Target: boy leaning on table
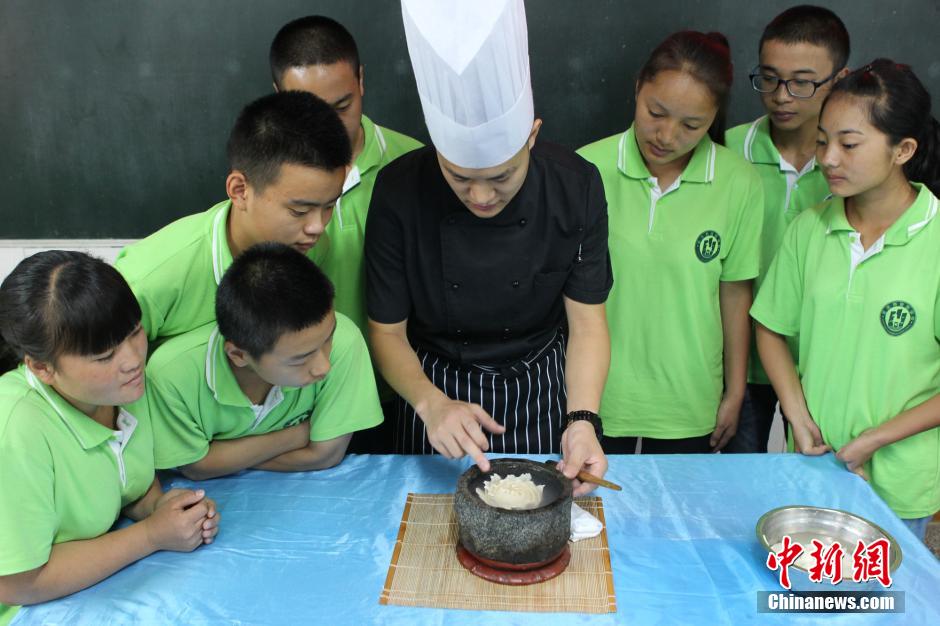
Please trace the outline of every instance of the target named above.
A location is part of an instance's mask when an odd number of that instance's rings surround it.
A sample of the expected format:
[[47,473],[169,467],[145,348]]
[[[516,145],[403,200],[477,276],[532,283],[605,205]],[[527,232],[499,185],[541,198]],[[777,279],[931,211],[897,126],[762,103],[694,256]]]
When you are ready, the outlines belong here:
[[253,246],[237,257],[223,276],[216,295],[216,322],[173,338],[156,350],[146,367],[152,398],[155,467],[180,469],[189,479],[200,480],[226,475],[248,468],[285,472],[323,469],[337,465],[343,458],[353,432],[377,425],[383,420],[370,358],[361,333],[349,319],[333,310],[333,285],[308,257],[283,244],[265,243]]

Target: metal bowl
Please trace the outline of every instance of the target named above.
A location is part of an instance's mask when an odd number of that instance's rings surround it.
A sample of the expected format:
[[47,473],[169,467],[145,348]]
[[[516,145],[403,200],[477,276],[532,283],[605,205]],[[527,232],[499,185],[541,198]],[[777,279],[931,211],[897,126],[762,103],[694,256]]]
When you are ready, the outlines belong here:
[[[889,542],[889,569],[892,575],[899,568],[903,556],[900,547],[894,537],[877,525],[870,521],[846,511],[808,506],[785,506],[768,511],[757,521],[756,532],[759,541],[766,551],[770,552],[775,544],[780,543],[785,535],[804,546],[804,550],[811,549],[811,542],[814,538],[827,545],[838,540],[847,555],[852,554],[859,539],[866,544],[882,538]],[[864,591],[882,589],[878,580],[854,582],[851,577],[851,571],[847,573],[843,566],[843,581],[835,588],[825,578],[822,584],[811,581],[807,569],[792,563],[789,570],[792,591],[824,591],[828,590],[851,591]]]

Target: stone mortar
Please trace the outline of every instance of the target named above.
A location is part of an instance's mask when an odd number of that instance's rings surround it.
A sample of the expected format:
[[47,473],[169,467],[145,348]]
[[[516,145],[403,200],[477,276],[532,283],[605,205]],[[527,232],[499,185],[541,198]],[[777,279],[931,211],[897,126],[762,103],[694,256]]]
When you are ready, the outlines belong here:
[[[571,481],[552,466],[523,459],[503,458],[492,460],[490,472],[484,473],[475,465],[462,474],[458,480],[454,506],[460,542],[467,550],[479,557],[510,564],[534,564],[554,559],[562,550],[570,538],[570,514],[573,487]],[[529,473],[536,484],[544,485],[542,506],[528,510],[510,510],[492,507],[483,502],[476,493],[476,487],[483,488],[483,483],[491,474],[508,475],[519,475]]]

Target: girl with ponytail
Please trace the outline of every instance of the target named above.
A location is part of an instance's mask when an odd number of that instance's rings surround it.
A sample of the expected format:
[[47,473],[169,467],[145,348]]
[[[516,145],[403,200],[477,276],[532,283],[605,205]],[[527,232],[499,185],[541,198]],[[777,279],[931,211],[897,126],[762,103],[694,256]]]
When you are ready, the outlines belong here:
[[[64,596],[94,584],[127,565],[158,550],[190,551],[214,539],[219,518],[213,502],[201,491],[175,489],[164,493],[154,471],[153,439],[145,390],[146,337],[140,326],[141,310],[127,283],[115,269],[100,260],[78,252],[48,251],[24,259],[0,285],[0,333],[20,366],[0,377],[0,625],[8,622],[18,605],[36,603]],[[121,513],[139,522],[117,530],[109,530]]]
[[[836,83],[820,114],[817,157],[833,195],[815,209],[803,212],[791,225],[750,312],[757,322],[757,348],[791,427],[793,447],[804,454],[821,454],[831,449],[847,468],[870,480],[874,489],[922,539],[931,516],[940,508],[940,273],[940,221],[937,217],[940,167],[938,124],[931,114],[931,96],[908,66],[880,58]],[[783,337],[799,337],[799,361],[796,369]]]
[[612,351],[610,369],[601,407],[606,453],[633,453],[641,436],[640,448],[643,453],[707,452],[721,449],[734,434],[745,389],[750,324],[747,312],[751,302],[751,282],[758,274],[763,195],[760,179],[747,162],[721,145],[733,69],[727,40],[721,34],[684,31],[669,36],[652,53],[637,77],[635,119],[626,131],[584,147],[578,152],[599,167],[608,201],[609,249],[616,281],[606,303]]

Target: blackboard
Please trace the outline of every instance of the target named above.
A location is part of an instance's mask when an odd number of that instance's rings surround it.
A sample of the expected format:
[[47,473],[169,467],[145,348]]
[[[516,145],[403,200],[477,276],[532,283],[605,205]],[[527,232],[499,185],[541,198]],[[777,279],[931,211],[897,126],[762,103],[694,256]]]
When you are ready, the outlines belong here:
[[[81,0],[1,0],[0,19],[0,238],[133,238],[143,236],[178,217],[203,210],[224,197],[225,141],[231,124],[243,104],[272,90],[266,57],[271,37],[288,20],[311,13],[328,14],[346,25],[357,39],[365,68],[365,112],[381,124],[427,141],[405,44],[399,5],[396,0]],[[541,137],[575,147],[624,129],[632,117],[633,83],[637,70],[653,46],[672,31],[685,28],[723,31],[731,41],[737,71],[729,122],[745,122],[761,113],[746,76],[756,60],[759,34],[769,18],[796,2],[731,0],[583,0],[527,0],[531,62],[537,114],[545,120]],[[843,17],[853,38],[852,64],[862,64],[877,56],[889,56],[912,65],[936,97],[940,100],[940,3],[933,1],[821,0]]]

